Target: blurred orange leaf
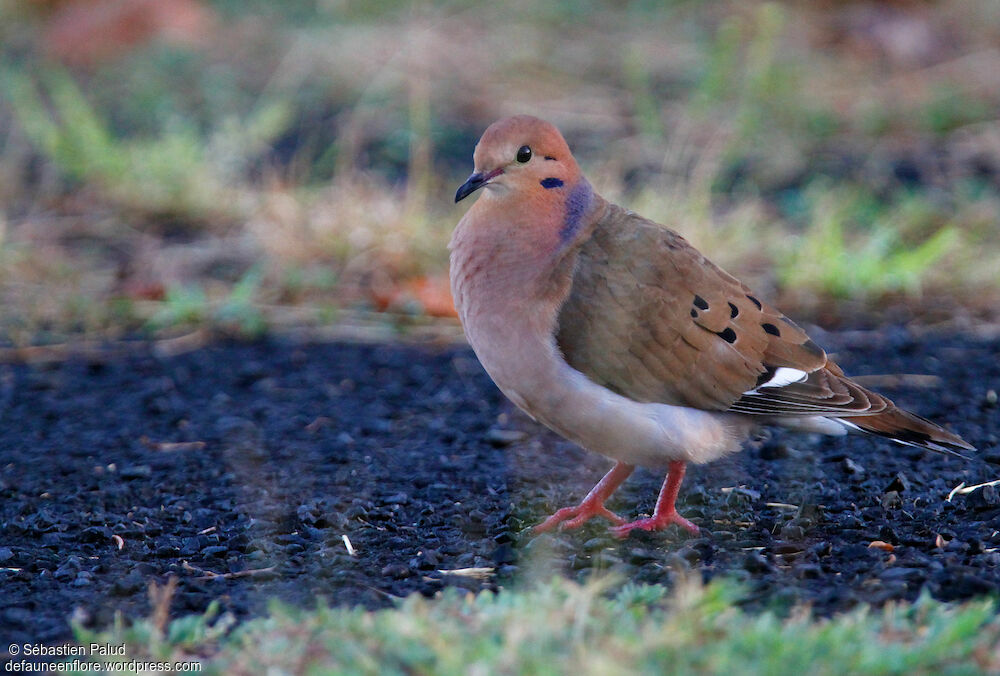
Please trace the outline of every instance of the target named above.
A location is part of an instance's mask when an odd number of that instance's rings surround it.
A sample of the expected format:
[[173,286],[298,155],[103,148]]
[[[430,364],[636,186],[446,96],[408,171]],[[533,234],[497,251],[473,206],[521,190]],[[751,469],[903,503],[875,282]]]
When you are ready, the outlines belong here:
[[383,288],[372,292],[372,302],[379,311],[402,308],[414,302],[420,305],[426,315],[437,317],[457,317],[450,289],[450,281],[445,275],[427,276],[405,280],[390,288]]
[[868,546],[868,548],[873,548],[888,552],[894,552],[894,546],[890,543],[880,540],[876,540],[871,542]]
[[160,39],[183,44],[202,44],[209,36],[215,19],[214,14],[197,0],[73,0],[49,4],[52,8],[42,39],[45,51],[52,56],[69,64],[85,66],[112,59],[124,52],[156,39]]

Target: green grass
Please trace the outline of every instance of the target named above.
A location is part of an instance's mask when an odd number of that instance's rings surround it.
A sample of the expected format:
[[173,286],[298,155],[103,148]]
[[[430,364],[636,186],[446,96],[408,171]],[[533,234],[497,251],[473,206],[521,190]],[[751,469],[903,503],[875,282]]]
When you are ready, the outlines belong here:
[[149,321],[149,328],[153,330],[181,327],[194,328],[207,324],[231,334],[248,338],[258,337],[265,331],[266,322],[256,298],[259,293],[262,274],[260,268],[255,267],[250,269],[232,288],[228,296],[213,304],[209,301],[203,288],[198,286],[188,287],[174,287],[167,289],[163,302]]
[[154,218],[174,215],[199,221],[223,220],[231,221],[238,217],[236,184],[249,160],[266,148],[288,126],[291,109],[286,101],[263,102],[244,119],[226,118],[218,121],[218,127],[204,133],[178,118],[146,138],[116,138],[107,120],[88,101],[71,76],[63,69],[49,68],[41,71],[38,83],[24,73],[11,69],[0,71],[0,92],[9,100],[15,119],[32,145],[73,184],[93,185],[112,206]]
[[682,584],[671,594],[664,587],[616,583],[608,578],[581,585],[559,579],[535,587],[474,595],[450,589],[434,600],[412,595],[395,608],[375,611],[322,605],[310,611],[273,603],[268,616],[234,626],[231,616],[218,617],[215,607],[206,614],[164,622],[165,615],[95,633],[77,628],[77,641],[129,645],[129,657],[173,661],[200,659],[207,674],[577,674],[817,674],[982,674],[1000,669],[1000,622],[995,601],[978,601],[950,606],[925,597],[913,604],[895,604],[878,611],[863,608],[828,619],[816,619],[803,607],[781,617],[771,612],[747,613],[738,608],[739,591],[726,583]]
[[916,297],[921,292],[922,284],[941,260],[960,246],[960,228],[947,221],[948,215],[918,195],[907,195],[900,203],[889,206],[881,205],[869,195],[857,190],[832,189],[828,186],[819,186],[805,192],[808,205],[807,224],[801,234],[790,239],[786,254],[777,266],[777,273],[783,285],[837,298],[871,298],[887,292],[900,291]]

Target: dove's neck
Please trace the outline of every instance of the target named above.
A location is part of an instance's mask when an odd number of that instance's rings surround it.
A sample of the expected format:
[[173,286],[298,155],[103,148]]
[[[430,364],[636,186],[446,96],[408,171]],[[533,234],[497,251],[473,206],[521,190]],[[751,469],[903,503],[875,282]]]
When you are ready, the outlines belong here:
[[575,418],[598,407],[605,391],[567,364],[555,344],[558,312],[569,293],[580,245],[587,240],[606,209],[606,202],[588,189],[588,202],[582,215],[573,217],[569,209],[542,209],[546,205],[535,202],[530,209],[518,209],[524,200],[509,205],[486,194],[476,203],[456,229],[451,242],[451,278],[454,300],[467,337],[484,368],[504,394],[528,414],[570,438],[586,443],[576,433],[585,427]]
[[532,388],[557,379],[555,372],[565,364],[556,347],[554,338],[558,311],[568,295],[579,248],[590,236],[608,204],[594,192],[582,177],[575,185],[559,190],[543,190],[519,196],[507,194],[483,194],[457,226],[451,242],[451,284],[456,306],[468,339],[484,366],[501,389],[520,405],[510,390],[521,383],[532,382]]

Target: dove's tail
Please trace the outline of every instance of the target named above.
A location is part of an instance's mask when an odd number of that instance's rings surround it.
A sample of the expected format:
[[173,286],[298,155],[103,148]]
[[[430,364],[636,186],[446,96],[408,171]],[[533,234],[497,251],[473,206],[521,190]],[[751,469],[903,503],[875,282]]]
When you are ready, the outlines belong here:
[[968,459],[961,451],[975,451],[976,449],[957,435],[948,431],[929,420],[901,409],[893,407],[887,411],[869,416],[855,416],[837,419],[841,424],[859,431],[893,440],[901,444],[917,447]]

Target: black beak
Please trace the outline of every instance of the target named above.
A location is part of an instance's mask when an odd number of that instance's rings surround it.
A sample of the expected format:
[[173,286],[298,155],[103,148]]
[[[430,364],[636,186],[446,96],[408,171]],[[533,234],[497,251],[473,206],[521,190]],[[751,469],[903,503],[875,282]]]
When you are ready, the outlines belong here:
[[474,173],[469,177],[465,183],[460,186],[456,193],[455,198],[456,203],[460,201],[487,183],[493,178],[503,171],[498,169],[487,173],[480,172]]
[[486,181],[483,173],[473,173],[466,182],[461,185],[457,191],[455,197],[455,202],[457,203],[478,189],[485,185]]

